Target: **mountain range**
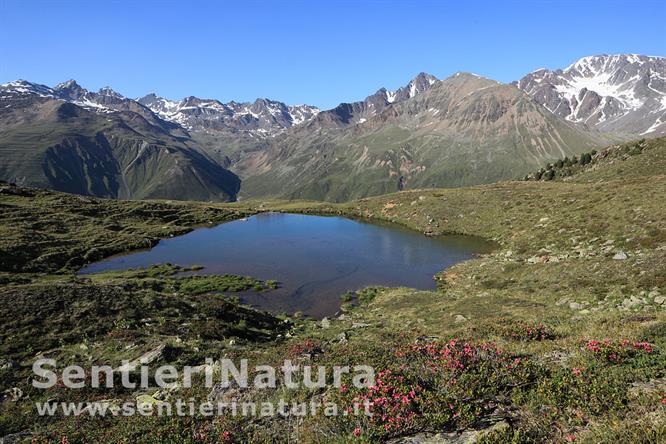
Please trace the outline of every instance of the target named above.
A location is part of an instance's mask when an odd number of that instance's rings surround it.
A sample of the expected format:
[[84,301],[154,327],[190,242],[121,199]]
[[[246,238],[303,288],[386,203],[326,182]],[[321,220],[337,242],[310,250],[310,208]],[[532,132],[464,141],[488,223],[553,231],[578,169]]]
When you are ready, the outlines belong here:
[[16,183],[86,195],[130,199],[160,198],[210,200],[234,200],[240,188],[240,179],[213,159],[181,126],[161,119],[149,109],[136,101],[122,97],[109,88],[102,88],[97,93],[89,92],[70,80],[53,88],[24,81],[16,81],[0,86],[0,178]]
[[152,94],[136,99],[127,98],[107,87],[92,93],[71,80],[52,87],[21,80],[0,85],[0,180],[82,194],[116,198],[154,198],[218,200],[265,196],[320,199],[339,201],[408,188],[469,185],[519,177],[557,158],[573,156],[611,142],[666,134],[666,58],[634,55],[584,57],[563,70],[539,69],[508,85],[468,73],[458,73],[442,80],[424,72],[394,92],[383,88],[361,101],[341,104],[325,112],[312,105],[290,105],[267,99],[243,103],[188,97],[177,102]]
[[514,84],[556,115],[569,121],[588,125],[607,132],[623,132],[631,134],[650,135],[666,134],[666,58],[635,55],[603,55],[595,57],[584,57],[563,70],[552,71],[544,68],[532,72]]
[[279,197],[340,201],[391,192],[402,189],[441,186],[454,187],[485,183],[513,177],[517,171],[532,169],[550,160],[587,151],[608,141],[606,134],[584,130],[552,114],[517,88],[467,73],[458,73],[448,78],[434,83],[425,91],[401,102],[395,102],[382,111],[365,113],[360,123],[339,127],[327,125],[330,121],[319,116],[301,127],[274,139],[266,149],[253,153],[240,161],[235,168],[244,180],[244,196],[273,195]]

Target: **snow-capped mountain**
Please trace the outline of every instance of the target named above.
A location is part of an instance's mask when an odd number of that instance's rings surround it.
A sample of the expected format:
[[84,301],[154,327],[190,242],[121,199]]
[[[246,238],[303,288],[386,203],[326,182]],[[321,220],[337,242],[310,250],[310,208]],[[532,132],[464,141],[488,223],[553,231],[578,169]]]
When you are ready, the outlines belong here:
[[248,134],[257,139],[265,139],[283,133],[286,129],[312,121],[319,115],[318,123],[327,126],[343,126],[362,123],[371,117],[381,112],[388,106],[411,98],[425,91],[438,81],[436,77],[426,73],[421,73],[405,86],[393,91],[382,88],[362,101],[350,103],[343,103],[332,109],[322,112],[318,108],[308,105],[289,106],[281,102],[265,99],[258,99],[252,103],[239,103],[234,101],[225,103],[212,99],[202,99],[191,96],[179,101],[174,101],[152,94],[139,98],[138,102],[146,106],[165,120],[176,123],[191,131],[210,133],[224,131]]
[[214,99],[201,99],[193,96],[177,101],[166,99],[150,93],[137,101],[146,106],[156,113],[165,120],[177,123],[190,130],[227,130],[246,131],[258,137],[274,136],[288,128],[305,122],[313,118],[319,111],[317,107],[306,105],[289,106],[281,102],[265,99],[258,99],[252,103],[240,103],[233,101],[226,104]]
[[56,98],[55,93],[51,88],[47,86],[26,81],[26,80],[19,79],[14,81],[3,84],[0,84],[0,98],[4,99],[17,97],[34,95],[49,98]]
[[0,85],[0,179],[80,193],[123,198],[189,198],[201,200],[234,200],[242,179],[244,196],[278,195],[288,197],[341,200],[394,190],[405,185],[412,187],[470,185],[523,176],[540,165],[565,156],[573,156],[615,141],[666,134],[666,58],[623,55],[587,57],[560,71],[537,70],[511,86],[472,74],[457,73],[441,81],[423,72],[397,90],[380,89],[364,99],[323,111],[309,105],[293,106],[263,98],[247,104],[189,97],[176,101],[150,94],[139,99],[127,98],[107,86],[93,93],[71,80],[52,87],[19,80]]
[[179,101],[173,101],[151,94],[135,100],[123,96],[107,86],[100,89],[96,92],[92,92],[82,87],[73,79],[59,84],[53,88],[24,80],[17,80],[0,85],[0,98],[17,98],[38,97],[63,100],[93,111],[104,113],[127,111],[139,112],[147,118],[158,118],[170,123],[179,125],[188,130],[220,130],[245,133],[257,138],[274,136],[288,128],[308,121],[318,114],[320,109],[309,105],[301,105],[289,106],[281,102],[265,99],[258,99],[252,103],[239,103],[233,101],[225,104],[213,99],[202,99],[191,96]]
[[40,84],[34,83],[22,79],[0,85],[0,93],[3,99],[26,97],[35,96],[44,98],[64,100],[76,104],[80,106],[98,111],[111,112],[115,110],[111,107],[105,106],[101,103],[109,100],[105,98],[111,98],[117,101],[126,99],[108,87],[100,89],[98,93],[91,92],[83,88],[73,80],[66,81],[53,88]]
[[92,92],[82,87],[73,79],[59,84],[52,88],[45,85],[35,83],[24,80],[18,80],[0,85],[0,99],[17,99],[40,98],[62,100],[99,113],[108,113],[130,111],[138,113],[149,120],[154,120],[158,118],[147,108],[135,101],[125,97],[115,91],[110,87],[103,87],[96,92]]
[[118,198],[163,198],[209,200],[234,200],[239,189],[240,179],[226,168],[223,157],[210,155],[207,148],[194,139],[181,126],[166,121],[138,102],[124,97],[108,87],[93,93],[81,87],[74,81],[67,81],[52,88],[22,80],[0,85],[0,179],[30,186],[47,188],[87,195]]
[[570,121],[585,124],[603,131],[614,132],[623,132],[644,135],[666,135],[666,58],[628,54],[629,55],[605,55],[584,57],[563,70],[559,69],[554,71],[543,68],[530,73],[514,84],[527,93],[553,113]]

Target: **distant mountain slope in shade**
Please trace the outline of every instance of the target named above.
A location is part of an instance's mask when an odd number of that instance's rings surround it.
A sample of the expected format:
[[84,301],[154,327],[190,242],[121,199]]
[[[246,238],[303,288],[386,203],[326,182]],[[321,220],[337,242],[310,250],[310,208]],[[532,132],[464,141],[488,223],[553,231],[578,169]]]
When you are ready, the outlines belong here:
[[133,100],[127,99],[107,88],[95,93],[88,92],[72,82],[59,85],[54,89],[24,81],[18,81],[0,86],[0,179],[24,185],[48,188],[79,194],[118,198],[160,198],[202,200],[234,200],[241,185],[238,177],[215,162],[188,135],[181,127],[162,120],[147,108]]
[[603,131],[653,136],[666,135],[666,58],[628,54],[630,55],[607,55],[584,57],[563,70],[538,69],[513,83],[553,113],[570,121],[585,124]]
[[454,187],[485,183],[517,177],[533,170],[547,161],[582,152],[603,144],[613,139],[601,133],[589,131],[554,115],[515,86],[503,84],[471,74],[459,73],[449,78],[434,83],[424,92],[401,102],[392,104],[380,112],[354,125],[311,129],[324,112],[308,124],[276,138],[269,148],[246,158],[238,166],[239,174],[244,178],[243,197],[270,195],[284,197],[333,200],[338,201],[396,191],[402,188],[433,187]]

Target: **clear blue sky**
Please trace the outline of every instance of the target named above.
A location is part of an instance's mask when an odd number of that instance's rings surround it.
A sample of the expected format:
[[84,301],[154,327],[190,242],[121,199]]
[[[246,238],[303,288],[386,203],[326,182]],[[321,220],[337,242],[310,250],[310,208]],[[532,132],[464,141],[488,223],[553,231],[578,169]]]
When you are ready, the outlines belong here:
[[635,53],[666,56],[666,0],[591,1],[587,0],[529,1],[323,1],[142,1],[0,0],[0,83],[20,78],[51,85],[72,77],[91,90],[107,85],[132,98],[153,92],[175,100],[188,95],[226,100],[248,101],[263,96],[292,104],[309,103],[326,109],[344,101],[358,100],[384,86],[392,89],[404,84],[422,70],[443,78],[457,71],[469,71],[507,83],[539,67],[563,68],[582,56],[606,53]]

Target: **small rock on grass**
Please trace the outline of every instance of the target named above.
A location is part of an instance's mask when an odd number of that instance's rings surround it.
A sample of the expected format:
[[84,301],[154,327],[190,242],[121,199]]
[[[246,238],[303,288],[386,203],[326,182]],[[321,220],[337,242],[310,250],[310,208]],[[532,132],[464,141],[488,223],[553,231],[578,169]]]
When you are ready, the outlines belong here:
[[660,292],[657,290],[653,290],[649,292],[648,295],[649,298],[655,298],[659,296],[660,296]]
[[370,327],[370,324],[357,322],[354,322],[352,325],[352,327],[353,329]]

